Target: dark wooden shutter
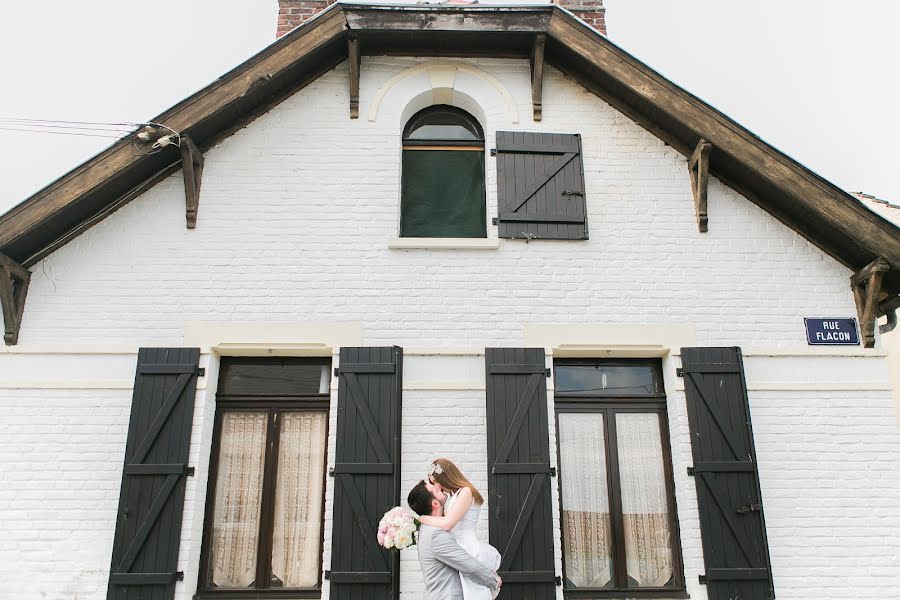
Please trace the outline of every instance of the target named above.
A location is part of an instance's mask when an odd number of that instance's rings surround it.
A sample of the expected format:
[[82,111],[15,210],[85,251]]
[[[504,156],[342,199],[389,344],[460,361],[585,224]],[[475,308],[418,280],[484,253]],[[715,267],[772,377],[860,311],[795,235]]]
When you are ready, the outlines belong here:
[[489,501],[490,510],[489,527],[489,542],[501,551],[502,561],[498,571],[504,582],[500,598],[538,600],[555,598],[555,571],[551,512],[549,438],[546,385],[548,373],[544,362],[545,350],[538,348],[488,348],[486,352]]
[[682,361],[694,464],[689,471],[695,477],[706,573],[700,580],[706,583],[710,600],[728,600],[734,598],[745,600],[762,600],[774,597],[774,592],[747,394],[740,348],[682,348]]
[[332,600],[386,600],[399,597],[399,553],[387,551],[378,546],[376,538],[378,522],[386,511],[400,504],[400,460],[402,349],[397,347],[373,347],[369,348],[342,348],[340,354],[335,466],[332,473],[335,478],[335,489],[330,580]]
[[499,237],[504,238],[579,240],[588,238],[584,181],[580,135],[497,131],[496,159],[498,172],[498,214]]
[[107,600],[166,600],[174,597],[175,583],[184,576],[177,569],[186,477],[194,472],[188,461],[200,352],[198,348],[141,348],[139,353],[126,448],[108,591]]

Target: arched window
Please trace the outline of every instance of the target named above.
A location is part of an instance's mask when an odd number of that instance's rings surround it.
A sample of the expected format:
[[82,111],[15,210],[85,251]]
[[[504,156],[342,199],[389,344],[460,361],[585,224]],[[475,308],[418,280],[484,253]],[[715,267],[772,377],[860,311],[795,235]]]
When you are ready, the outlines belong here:
[[485,181],[484,168],[484,135],[480,124],[467,112],[450,106],[435,105],[418,112],[408,121],[403,133],[400,236],[405,237],[486,237]]

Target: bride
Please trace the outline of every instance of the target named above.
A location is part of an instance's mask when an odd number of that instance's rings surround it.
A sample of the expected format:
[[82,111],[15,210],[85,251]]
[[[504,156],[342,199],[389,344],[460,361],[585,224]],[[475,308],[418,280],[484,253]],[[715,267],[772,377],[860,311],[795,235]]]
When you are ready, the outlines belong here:
[[[452,461],[444,458],[438,458],[430,465],[427,480],[449,496],[444,505],[444,516],[420,516],[420,522],[449,531],[463,549],[493,571],[497,571],[502,557],[493,546],[479,541],[476,534],[476,529],[483,501],[483,497]],[[495,597],[497,591],[483,586],[460,574],[464,600],[490,600]]]

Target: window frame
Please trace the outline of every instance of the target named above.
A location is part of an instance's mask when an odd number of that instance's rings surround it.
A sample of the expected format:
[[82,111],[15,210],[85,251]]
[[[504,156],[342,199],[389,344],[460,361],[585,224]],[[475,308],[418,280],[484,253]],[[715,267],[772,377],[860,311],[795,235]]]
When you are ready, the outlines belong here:
[[[475,116],[463,109],[448,104],[434,104],[417,111],[404,124],[401,139],[400,203],[397,228],[399,239],[432,239],[436,240],[449,239],[483,240],[488,238],[488,224],[486,152],[486,143],[484,128]],[[479,236],[465,237],[405,236],[403,228],[404,176],[402,169],[406,152],[422,152],[441,151],[480,152],[482,156],[481,161],[482,194],[480,199],[484,226]],[[436,138],[421,139],[407,137],[415,131],[414,126],[426,113],[442,111],[454,114],[477,130],[476,140]],[[467,126],[463,128],[471,131]]]
[[[323,394],[247,394],[217,393],[207,489],[197,591],[193,598],[201,600],[237,600],[286,598],[309,599],[321,598],[323,583],[323,561],[325,534],[325,502],[328,479],[328,449],[331,390]],[[252,410],[268,412],[259,528],[260,536],[257,540],[257,582],[261,580],[267,583],[266,576],[271,576],[274,529],[275,495],[278,471],[277,466],[282,420],[275,417],[286,412],[326,412],[326,417],[323,456],[322,521],[318,551],[318,580],[315,588],[276,588],[255,586],[242,589],[221,589],[208,586],[211,554],[210,547],[215,508],[219,458],[221,449],[221,436],[225,412],[235,410]],[[331,371],[331,358],[286,358],[280,359],[296,364],[325,365]],[[223,363],[235,363],[252,364],[260,359],[224,357]]]
[[[557,489],[559,496],[559,512],[563,577],[563,594],[565,599],[642,598],[689,598],[685,584],[680,532],[674,488],[672,457],[668,427],[665,390],[660,360],[655,359],[554,359],[554,382],[558,366],[606,365],[611,366],[652,366],[661,393],[640,395],[636,394],[609,394],[590,392],[554,392],[554,416],[556,431],[557,473]],[[608,504],[610,508],[610,528],[612,535],[612,578],[615,588],[566,588],[565,532],[562,527],[565,490],[562,483],[559,415],[566,413],[587,413],[603,415]],[[626,553],[618,455],[618,442],[615,416],[620,413],[641,413],[656,414],[659,422],[666,495],[670,517],[669,523],[672,533],[673,587],[631,588],[623,585],[627,578]]]

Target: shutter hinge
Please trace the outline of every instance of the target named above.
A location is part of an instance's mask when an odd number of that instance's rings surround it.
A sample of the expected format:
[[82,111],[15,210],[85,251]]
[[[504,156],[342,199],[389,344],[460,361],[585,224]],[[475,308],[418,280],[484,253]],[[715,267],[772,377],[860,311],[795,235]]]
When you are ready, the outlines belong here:
[[571,197],[575,196],[582,197],[584,196],[584,193],[580,191],[574,190],[563,190],[561,194],[563,196],[567,197]]
[[707,583],[707,578],[705,574],[702,574],[698,576],[699,582],[702,585],[706,585]]
[[195,374],[199,377],[205,377],[206,375],[206,369],[203,367],[198,367],[195,372]]
[[676,376],[680,378],[683,378],[684,376],[684,369],[681,367],[677,368],[676,369]]
[[762,505],[759,503],[752,503],[747,506],[743,506],[735,510],[739,514],[745,514],[749,512],[760,511],[762,510]]
[[176,581],[184,581],[184,572],[182,571],[178,571],[175,573],[175,577]]
[[497,217],[493,217],[492,220],[492,225],[496,226],[499,225],[499,218]]
[[490,151],[490,155],[493,157],[497,155],[497,149],[495,148],[491,148]]
[[693,467],[687,467],[687,475],[692,477],[695,476],[695,468]]
[[329,580],[330,578],[331,573],[330,570],[325,570],[324,573],[324,579]]
[[562,577],[557,575],[554,580],[556,586],[562,586]]
[[549,469],[549,473],[551,477],[555,477],[557,476],[557,472],[556,467],[550,467]]

